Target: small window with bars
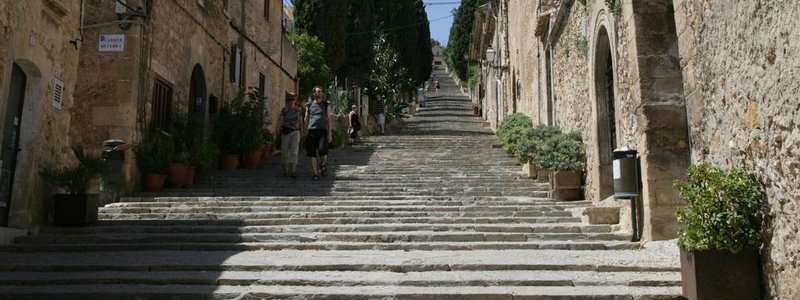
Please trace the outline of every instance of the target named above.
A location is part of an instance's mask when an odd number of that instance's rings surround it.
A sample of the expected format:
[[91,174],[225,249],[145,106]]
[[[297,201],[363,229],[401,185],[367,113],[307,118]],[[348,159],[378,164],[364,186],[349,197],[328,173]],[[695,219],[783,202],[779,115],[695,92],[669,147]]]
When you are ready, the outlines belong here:
[[173,89],[172,85],[161,77],[157,77],[154,82],[152,102],[152,124],[160,128],[167,128],[171,120]]

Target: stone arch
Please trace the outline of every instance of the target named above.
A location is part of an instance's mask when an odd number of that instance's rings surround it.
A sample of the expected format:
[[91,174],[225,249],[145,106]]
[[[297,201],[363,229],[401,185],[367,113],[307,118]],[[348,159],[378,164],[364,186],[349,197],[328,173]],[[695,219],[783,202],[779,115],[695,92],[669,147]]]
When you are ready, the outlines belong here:
[[203,69],[200,64],[196,64],[193,69],[191,74],[189,96],[189,109],[190,117],[194,125],[194,129],[193,146],[197,149],[202,146],[205,136],[206,128],[208,117],[208,103],[207,96],[206,81]]
[[642,134],[639,152],[641,162],[642,190],[644,206],[644,238],[651,240],[671,239],[677,235],[677,221],[674,214],[674,209],[683,203],[673,185],[674,180],[684,178],[690,159],[686,105],[684,97],[682,71],[680,64],[673,0],[652,0],[650,1],[633,1],[629,6],[633,14],[636,51],[641,102],[637,109],[637,123],[641,126]]
[[616,93],[616,52],[613,47],[615,44],[613,32],[606,11],[601,11],[598,16],[594,32],[589,64],[591,80],[591,93],[595,126],[595,130],[592,134],[594,139],[594,153],[596,158],[593,175],[594,179],[594,199],[601,200],[613,195],[612,152],[617,146]]

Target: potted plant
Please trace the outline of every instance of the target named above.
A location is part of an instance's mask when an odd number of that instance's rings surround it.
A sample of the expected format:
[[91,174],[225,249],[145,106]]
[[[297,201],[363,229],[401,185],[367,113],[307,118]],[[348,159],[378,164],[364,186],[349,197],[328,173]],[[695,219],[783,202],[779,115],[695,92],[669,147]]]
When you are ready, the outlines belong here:
[[168,171],[168,165],[174,157],[174,143],[171,136],[156,128],[150,129],[143,139],[133,149],[136,159],[136,163],[139,170],[143,175],[143,185],[146,192],[159,192],[163,187]]
[[255,156],[256,151],[260,160],[260,151],[263,147],[261,135],[261,131],[264,121],[264,105],[260,90],[256,89],[252,89],[248,92],[240,91],[238,95],[222,108],[217,119],[216,130],[216,138],[221,155],[221,167],[224,169],[235,169],[239,162],[238,158],[240,155],[246,159]]
[[[561,133],[560,128],[553,126],[539,124],[535,127],[526,128],[521,134],[522,136],[517,143],[515,153],[515,155],[519,163],[523,164],[523,172],[531,178],[537,178],[540,168],[544,173],[546,169],[538,167],[535,162],[537,156],[541,156],[543,154],[541,148],[543,143],[551,137]],[[541,177],[546,177],[549,175],[544,175]]]
[[85,154],[82,145],[76,145],[71,149],[77,160],[75,165],[54,168],[48,167],[41,169],[39,173],[46,182],[60,190],[68,192],[65,194],[54,194],[53,225],[74,225],[91,224],[97,222],[98,206],[98,194],[88,194],[89,189],[97,185],[100,177],[110,175],[113,171],[110,165],[98,156]]
[[550,198],[561,200],[577,200],[580,196],[582,176],[585,166],[585,159],[586,161],[584,146],[580,134],[575,131],[565,134],[557,134],[550,137],[543,141],[539,150],[536,156],[536,164],[542,168],[551,170],[550,178],[551,188]]
[[675,182],[680,195],[688,204],[676,210],[677,217],[683,227],[679,234],[678,245],[681,251],[681,268],[683,291],[684,296],[690,299],[761,299],[761,272],[759,250],[762,244],[761,231],[764,213],[764,191],[762,185],[753,177],[738,169],[724,170],[704,163],[688,167],[688,180]]
[[183,187],[193,181],[193,173],[190,174],[191,149],[194,135],[194,130],[189,115],[181,111],[177,110],[173,111],[170,123],[166,131],[171,137],[174,144],[174,150],[173,157],[168,166],[168,171],[167,182],[176,187]]

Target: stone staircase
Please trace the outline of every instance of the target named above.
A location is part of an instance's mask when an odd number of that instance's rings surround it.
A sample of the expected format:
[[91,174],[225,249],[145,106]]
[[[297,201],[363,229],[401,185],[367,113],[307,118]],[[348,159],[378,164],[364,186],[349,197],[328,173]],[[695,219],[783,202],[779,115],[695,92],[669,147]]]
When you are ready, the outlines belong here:
[[196,186],[153,194],[140,194],[103,207],[96,227],[43,228],[39,234],[19,237],[14,245],[0,247],[0,299],[679,299],[680,279],[677,252],[672,243],[634,243],[615,225],[583,223],[580,213],[592,204],[586,201],[557,202],[546,198],[547,185],[523,178],[513,160],[498,149],[496,137],[471,115],[471,105],[442,70],[435,70],[442,86],[439,97],[430,97],[425,107],[386,134],[364,138],[359,144],[331,151],[328,176],[311,182],[307,159],[302,157],[299,179],[282,178],[278,156],[272,157],[257,169],[212,173]]

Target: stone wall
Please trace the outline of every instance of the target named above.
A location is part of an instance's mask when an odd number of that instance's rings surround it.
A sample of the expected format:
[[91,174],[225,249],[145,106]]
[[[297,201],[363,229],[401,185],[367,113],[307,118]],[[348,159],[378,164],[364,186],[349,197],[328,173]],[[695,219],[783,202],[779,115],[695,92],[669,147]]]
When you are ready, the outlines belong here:
[[[84,79],[76,92],[82,103],[79,109],[73,111],[73,117],[91,121],[72,127],[72,137],[99,148],[103,139],[116,138],[131,142],[139,141],[143,129],[149,124],[152,117],[152,102],[153,86],[156,79],[165,80],[172,88],[173,111],[187,112],[195,105],[191,97],[192,73],[201,69],[206,101],[213,95],[219,99],[217,107],[237,94],[240,88],[259,87],[259,73],[266,79],[270,119],[275,120],[283,101],[285,91],[295,91],[296,65],[296,51],[282,35],[281,28],[281,2],[271,0],[270,19],[263,17],[263,2],[244,1],[227,1],[226,7],[221,0],[155,2],[149,18],[136,18],[127,26],[121,27],[109,1],[90,1],[87,10],[86,50],[82,51],[80,71]],[[100,34],[125,34],[125,51],[100,53],[97,49],[97,42]],[[244,65],[241,83],[232,82],[230,66],[233,44],[241,49]],[[133,159],[127,159],[125,169],[128,191],[135,189],[138,175]],[[203,109],[204,137],[211,138],[216,114],[209,112],[209,103]],[[293,60],[285,66],[281,65],[285,53],[287,60]],[[132,158],[130,150],[127,155]]]
[[[67,132],[71,122],[69,112],[74,102],[71,94],[78,79],[75,71],[81,44],[76,40],[79,36],[80,5],[78,1],[44,1],[0,1],[0,68],[0,119],[5,121],[12,66],[17,64],[27,77],[21,123],[20,145],[10,204],[9,227],[24,229],[33,232],[38,231],[39,224],[47,220],[46,197],[53,191],[43,183],[37,171],[44,166],[56,166],[75,161],[70,148],[72,143]],[[63,103],[60,109],[52,105],[55,78],[64,83]],[[3,134],[6,130],[0,130],[0,141]]]
[[795,1],[750,1],[730,2],[674,0],[674,4],[684,82],[690,128],[692,161],[697,162],[705,161],[724,167],[739,167],[747,170],[759,178],[766,186],[770,225],[766,231],[765,268],[770,296],[775,299],[800,299],[800,271],[798,234],[800,227],[800,154],[800,104],[796,96],[800,93],[800,45],[800,31],[797,20],[800,8]]

